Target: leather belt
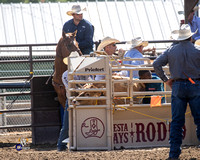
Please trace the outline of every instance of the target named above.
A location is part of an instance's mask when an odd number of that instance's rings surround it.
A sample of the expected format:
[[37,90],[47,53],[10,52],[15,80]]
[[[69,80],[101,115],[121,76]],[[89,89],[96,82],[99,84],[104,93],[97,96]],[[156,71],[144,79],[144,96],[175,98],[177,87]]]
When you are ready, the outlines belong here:
[[[190,81],[187,79],[174,79],[174,81]],[[196,80],[200,81],[200,78],[197,78],[193,79],[192,77],[192,80]]]

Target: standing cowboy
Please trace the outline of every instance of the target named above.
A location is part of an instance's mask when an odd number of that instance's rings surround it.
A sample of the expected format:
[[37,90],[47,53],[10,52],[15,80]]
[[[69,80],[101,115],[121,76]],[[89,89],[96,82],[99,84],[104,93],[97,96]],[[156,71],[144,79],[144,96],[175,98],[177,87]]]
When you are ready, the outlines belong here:
[[[200,142],[200,49],[196,48],[192,42],[191,44],[192,36],[196,33],[191,31],[189,24],[183,24],[180,29],[173,31],[171,37],[175,40],[181,41],[178,43],[173,45],[162,54],[154,61],[153,66],[158,76],[168,85],[172,88],[171,103],[172,120],[170,128],[170,148],[169,159],[178,159],[181,152],[181,147],[183,135],[182,136],[183,131],[182,127],[184,126],[185,120],[185,114],[187,107],[188,102],[189,104],[193,118],[194,116],[194,121],[197,126],[197,131],[196,129],[197,136]],[[168,65],[169,63],[169,67],[171,78],[168,78],[163,70],[162,66]]]
[[77,30],[76,39],[79,44],[79,47],[82,53],[84,54],[88,54],[93,51],[93,41],[94,29],[92,24],[88,21],[84,19],[83,18],[83,12],[87,10],[85,9],[87,8],[81,9],[80,5],[73,5],[71,11],[68,11],[67,14],[68,15],[73,17],[74,18],[70,20],[65,23],[63,27],[63,31],[66,33],[73,32]]

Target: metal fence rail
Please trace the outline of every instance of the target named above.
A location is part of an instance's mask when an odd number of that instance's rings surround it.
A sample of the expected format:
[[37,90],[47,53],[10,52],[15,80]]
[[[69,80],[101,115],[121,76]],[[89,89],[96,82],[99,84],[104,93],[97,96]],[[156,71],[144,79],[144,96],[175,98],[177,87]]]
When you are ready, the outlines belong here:
[[[19,131],[30,130],[32,126],[37,126],[31,124],[31,113],[37,111],[58,110],[60,109],[55,107],[47,109],[48,108],[31,109],[31,95],[36,94],[31,92],[31,79],[36,76],[43,76],[45,75],[50,76],[53,71],[53,64],[55,55],[55,51],[56,43],[52,43],[50,44],[30,44],[8,45],[0,45],[0,66],[1,64],[0,84],[0,133],[4,132],[13,131]],[[61,125],[59,124],[50,124],[53,125]],[[38,94],[43,94],[42,92]]]
[[[31,93],[31,79],[36,76],[50,76],[53,72],[53,64],[55,56],[55,51],[56,43],[51,43],[47,44],[30,44],[8,45],[0,45],[0,63],[1,67],[0,82],[0,129],[19,128],[24,128],[31,127],[31,112],[40,111],[53,110],[57,108],[47,109],[48,108],[32,109],[31,106],[31,95],[36,94],[43,94],[41,93]],[[12,125],[11,120],[13,123],[12,115],[14,119],[15,117],[23,117],[24,112],[25,113],[30,116],[24,122],[24,119],[18,120],[14,122],[18,124]],[[148,41],[153,44],[159,43],[165,43],[169,44],[175,42],[171,40],[158,40],[156,41]],[[126,41],[123,41],[118,44],[122,45],[126,43]],[[8,122],[5,117],[9,117],[10,121],[10,125]],[[163,52],[161,51],[167,48],[162,48],[157,52]],[[95,42],[96,48],[100,42]],[[24,103],[25,100],[29,103]]]

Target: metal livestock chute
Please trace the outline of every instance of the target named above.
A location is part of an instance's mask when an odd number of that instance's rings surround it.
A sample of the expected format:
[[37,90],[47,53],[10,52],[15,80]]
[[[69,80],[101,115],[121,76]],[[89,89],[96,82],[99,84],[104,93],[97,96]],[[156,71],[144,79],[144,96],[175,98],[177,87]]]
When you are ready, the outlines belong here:
[[[123,66],[123,59],[117,59],[102,55],[103,56],[91,57],[87,56],[75,57],[69,57],[68,62],[69,69],[68,72],[68,81],[69,86],[67,96],[68,96],[69,110],[69,137],[70,141],[69,146],[70,150],[110,150],[124,148],[141,148],[146,147],[169,146],[169,138],[171,114],[171,109],[170,96],[171,92],[165,85],[165,91],[154,91],[150,92],[140,91],[133,91],[133,84],[138,83],[161,83],[161,80],[155,80],[151,79],[145,80],[132,79],[132,71],[130,75],[129,79],[119,79],[117,80],[112,78],[112,73],[121,70],[127,70],[131,71],[135,70],[153,70],[152,64],[147,63],[143,66],[137,66],[133,67],[127,66]],[[184,128],[183,145],[194,145],[198,144],[198,140],[193,134],[195,131],[195,126],[189,109],[187,109],[186,122]],[[134,104],[134,97],[141,98],[146,95],[164,95],[166,98],[168,103],[164,103],[156,107],[151,107],[151,104]],[[120,84],[126,84],[127,91],[119,92],[114,91],[117,86],[113,87],[115,83]],[[90,88],[80,87],[86,84],[97,84],[104,87]],[[75,80],[74,76],[90,76],[89,80]],[[123,104],[114,104],[115,97],[125,99]],[[79,96],[85,93],[101,92],[100,96],[90,96],[90,94],[86,94],[85,96]],[[96,81],[94,77],[98,75],[105,75],[104,79]],[[74,100],[80,101],[84,101],[89,103],[74,103]],[[143,58],[144,61],[150,61],[146,58]],[[90,104],[93,100],[97,103]],[[168,71],[168,66],[164,68]],[[115,65],[112,65],[114,60]],[[125,102],[129,99],[128,103]],[[98,103],[102,101],[103,103]]]

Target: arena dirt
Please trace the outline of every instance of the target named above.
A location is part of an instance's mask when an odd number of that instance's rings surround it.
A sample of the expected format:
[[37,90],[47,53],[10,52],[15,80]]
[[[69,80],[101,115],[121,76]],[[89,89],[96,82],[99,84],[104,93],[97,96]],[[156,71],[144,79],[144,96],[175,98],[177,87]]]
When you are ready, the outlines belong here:
[[[47,145],[35,145],[31,144],[31,132],[17,132],[13,133],[5,134],[0,134],[0,160],[61,160],[65,159],[74,160],[163,160],[168,158],[169,147],[157,148],[135,149],[116,150],[112,151],[71,151],[57,152],[55,143],[54,145],[45,144]],[[190,160],[200,159],[200,149],[196,146],[187,146],[183,148],[182,153],[179,159]],[[27,141],[26,148],[19,151],[16,150],[16,145],[20,143],[19,141],[24,138]]]

